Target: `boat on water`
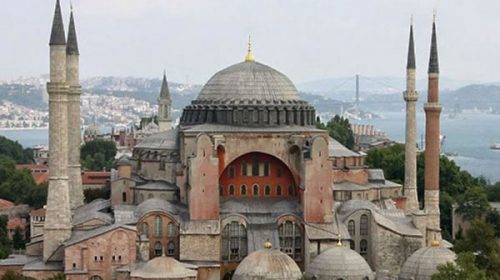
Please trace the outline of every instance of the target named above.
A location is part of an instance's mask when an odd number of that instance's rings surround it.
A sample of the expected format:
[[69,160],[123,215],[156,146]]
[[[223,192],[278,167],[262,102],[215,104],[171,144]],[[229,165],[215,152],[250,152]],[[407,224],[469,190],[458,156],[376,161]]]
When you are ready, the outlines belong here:
[[497,142],[493,144],[489,147],[491,148],[489,149],[500,150],[500,142]]

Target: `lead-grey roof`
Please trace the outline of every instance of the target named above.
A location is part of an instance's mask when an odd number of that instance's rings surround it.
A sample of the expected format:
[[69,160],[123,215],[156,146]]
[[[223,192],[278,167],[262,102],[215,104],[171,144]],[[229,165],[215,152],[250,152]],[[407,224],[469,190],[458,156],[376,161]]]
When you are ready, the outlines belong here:
[[175,204],[166,200],[157,198],[148,199],[137,206],[134,212],[135,217],[138,219],[142,218],[145,215],[151,212],[157,212],[155,211],[164,212],[174,215],[176,219],[178,215],[186,211],[185,207],[181,205]]
[[329,145],[328,143],[329,155],[331,157],[360,157],[361,155],[355,152],[350,150],[344,146],[339,142],[333,138],[329,136]]
[[209,80],[202,89],[197,99],[199,101],[206,101],[219,103],[234,102],[244,102],[247,100],[256,100],[273,102],[274,101],[300,101],[302,100],[292,82],[285,75],[266,65],[256,62],[245,61],[228,67],[218,72],[213,76]]
[[59,0],[57,0],[56,4],[51,33],[50,42],[49,40],[49,45],[65,45],[66,41],[64,27],[61,11],[60,4]]
[[143,184],[139,184],[131,188],[143,190],[162,191],[177,191],[179,188],[175,184],[171,183],[161,180],[157,180],[153,181],[149,181]]
[[326,280],[335,280],[339,279],[352,280],[368,279],[374,279],[374,274],[365,259],[355,251],[343,246],[338,246],[326,250],[314,259],[309,265],[306,271],[305,275],[309,277],[315,276],[315,279]]
[[98,219],[108,224],[112,224],[114,220],[112,216],[107,209],[111,207],[111,200],[97,199],[76,209],[72,221],[73,225],[78,225],[84,223],[93,219]]
[[161,149],[170,150],[175,150],[179,149],[178,136],[178,129],[172,129],[161,132],[153,134],[152,135],[141,140],[134,148],[154,149],[163,150]]
[[242,260],[242,261],[238,266],[232,278],[234,280],[254,280],[258,279],[281,280],[295,280],[302,279],[302,274],[298,266],[293,259],[292,259],[287,255],[276,249],[260,249],[250,254]]
[[71,237],[66,241],[64,243],[65,246],[69,246],[80,242],[91,238],[108,232],[118,228],[122,228],[128,230],[136,231],[135,227],[117,224],[111,224],[113,225],[99,227],[95,229],[91,230],[73,230],[72,233]]
[[74,19],[73,15],[73,11],[71,11],[70,16],[70,21],[68,31],[68,37],[66,51],[68,55],[79,55],[79,51],[78,47],[77,38],[75,27]]
[[430,280],[435,272],[437,272],[437,266],[449,262],[454,262],[456,258],[456,254],[450,250],[442,247],[423,247],[411,255],[406,261],[401,270],[400,275],[400,280]]

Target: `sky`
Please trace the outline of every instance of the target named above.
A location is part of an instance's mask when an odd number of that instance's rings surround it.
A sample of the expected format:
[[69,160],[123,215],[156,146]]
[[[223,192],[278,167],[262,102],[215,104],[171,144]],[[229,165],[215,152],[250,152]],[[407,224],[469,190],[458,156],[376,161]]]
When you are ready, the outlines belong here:
[[[437,10],[438,43],[441,75],[454,79],[487,82],[500,82],[500,37],[500,1],[492,0],[288,0],[73,0],[73,5],[80,51],[81,77],[108,76],[160,77],[165,69],[170,81],[204,83],[217,71],[243,60],[246,53],[248,34],[252,35],[252,45],[256,60],[285,73],[295,83],[328,78],[348,77],[357,74],[368,76],[405,76],[410,17],[413,13],[414,23],[418,79],[425,77],[427,70],[433,10]],[[48,73],[48,45],[55,0],[0,0],[0,81],[25,76],[35,76]],[[69,20],[70,0],[61,0],[66,31]]]

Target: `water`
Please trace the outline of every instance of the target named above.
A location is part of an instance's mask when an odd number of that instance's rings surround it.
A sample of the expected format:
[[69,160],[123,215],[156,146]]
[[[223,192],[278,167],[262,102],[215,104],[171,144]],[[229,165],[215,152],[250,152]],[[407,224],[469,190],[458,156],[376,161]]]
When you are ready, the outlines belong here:
[[[450,118],[448,115],[443,113],[441,117],[441,134],[445,136],[442,149],[446,153],[456,153],[459,155],[451,157],[461,168],[466,170],[475,176],[483,176],[492,182],[500,182],[500,150],[492,150],[489,148],[492,143],[500,141],[500,115],[472,113],[470,114],[461,114],[454,118]],[[405,112],[384,112],[379,114],[383,115],[384,119],[377,119],[358,121],[355,122],[370,124],[383,131],[387,134],[389,138],[399,142],[404,142],[405,122]],[[425,127],[425,116],[423,112],[417,113],[417,140],[420,146],[420,138],[424,135]]]
[[[500,115],[484,114],[462,114],[454,118],[449,118],[447,114],[443,113],[441,119],[441,134],[446,136],[443,145],[443,151],[447,153],[457,153],[458,156],[451,157],[457,164],[475,176],[483,176],[492,182],[500,182],[500,150],[492,150],[488,147],[493,143],[500,140],[500,130],[498,127],[500,123]],[[364,120],[358,123],[371,124],[383,131],[392,139],[399,142],[404,142],[405,120],[405,116],[404,112],[378,112],[378,114],[383,115],[383,119]],[[48,130],[2,130],[0,134],[9,138],[17,141],[25,147],[31,147],[35,145],[48,143]],[[420,136],[424,135],[425,126],[424,112],[417,113],[417,140],[420,144]]]

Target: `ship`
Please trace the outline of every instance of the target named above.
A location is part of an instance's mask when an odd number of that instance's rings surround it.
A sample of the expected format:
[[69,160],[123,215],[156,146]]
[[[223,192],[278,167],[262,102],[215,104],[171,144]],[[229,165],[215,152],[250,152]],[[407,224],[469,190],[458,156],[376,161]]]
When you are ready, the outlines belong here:
[[489,149],[500,150],[500,142],[497,142],[493,144],[489,147],[491,148]]

